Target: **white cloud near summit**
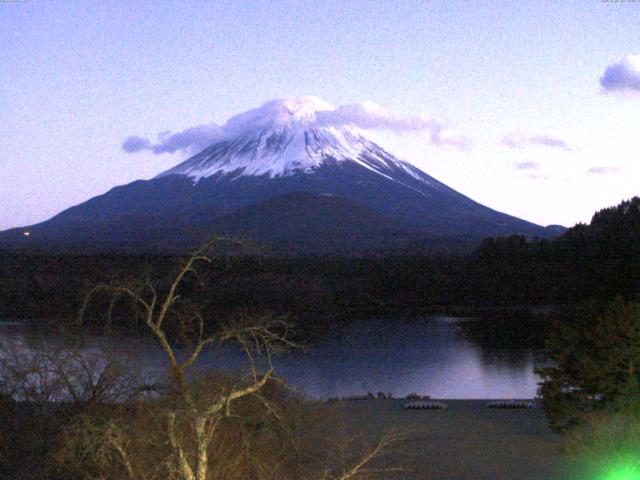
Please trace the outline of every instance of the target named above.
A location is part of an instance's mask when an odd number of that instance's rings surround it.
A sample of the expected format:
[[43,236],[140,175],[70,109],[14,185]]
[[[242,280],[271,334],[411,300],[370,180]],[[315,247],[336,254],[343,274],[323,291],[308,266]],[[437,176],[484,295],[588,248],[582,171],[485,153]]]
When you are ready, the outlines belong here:
[[191,154],[196,153],[216,142],[243,133],[287,125],[296,120],[301,120],[312,126],[352,126],[367,130],[385,130],[397,133],[412,132],[428,132],[431,144],[436,146],[466,149],[472,143],[469,138],[453,134],[449,129],[429,117],[422,115],[403,115],[388,111],[371,102],[339,106],[335,108],[323,101],[314,97],[303,97],[296,99],[287,99],[271,101],[258,108],[249,110],[234,116],[221,126],[214,123],[198,125],[177,133],[165,132],[159,134],[156,143],[152,143],[149,138],[137,136],[128,136],[122,144],[122,149],[129,153],[149,150],[155,154],[172,153],[179,151]]
[[607,67],[603,75],[600,79],[600,84],[604,92],[608,93],[623,92],[640,92],[640,55],[627,55],[619,61]]
[[380,107],[376,104],[372,102],[365,102],[357,104],[344,105],[332,110],[327,110],[316,112],[316,122],[322,126],[331,126],[352,125],[364,129],[376,129],[400,132],[432,130],[436,124],[431,118],[421,115],[409,116],[396,114]]
[[471,140],[467,137],[455,135],[442,125],[430,117],[423,115],[403,115],[388,111],[371,102],[365,102],[357,104],[345,105],[332,110],[321,111],[316,114],[316,121],[321,125],[331,126],[350,125],[363,129],[374,130],[386,130],[398,133],[413,132],[422,132],[426,131],[430,133],[430,140],[433,145],[445,147],[450,146],[464,149],[470,146]]
[[131,153],[137,152],[143,150],[150,150],[155,154],[172,153],[179,151],[184,151],[190,153],[196,153],[207,147],[216,141],[223,138],[223,130],[215,124],[206,124],[189,128],[181,132],[171,133],[170,131],[159,133],[157,142],[153,145],[148,138],[136,136],[128,136],[123,143],[122,147],[126,152]]

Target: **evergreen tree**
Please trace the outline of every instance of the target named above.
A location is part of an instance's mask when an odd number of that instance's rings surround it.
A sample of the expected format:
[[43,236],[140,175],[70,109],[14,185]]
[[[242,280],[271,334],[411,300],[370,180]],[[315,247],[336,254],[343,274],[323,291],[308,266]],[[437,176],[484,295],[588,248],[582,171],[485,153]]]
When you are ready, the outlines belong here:
[[605,308],[599,308],[593,304],[582,305],[573,321],[558,322],[554,328],[548,344],[549,354],[555,365],[537,370],[543,378],[539,392],[543,400],[543,407],[553,429],[560,430],[577,422],[583,413],[598,410],[617,410],[640,398],[640,303],[626,302],[622,297],[618,297]]

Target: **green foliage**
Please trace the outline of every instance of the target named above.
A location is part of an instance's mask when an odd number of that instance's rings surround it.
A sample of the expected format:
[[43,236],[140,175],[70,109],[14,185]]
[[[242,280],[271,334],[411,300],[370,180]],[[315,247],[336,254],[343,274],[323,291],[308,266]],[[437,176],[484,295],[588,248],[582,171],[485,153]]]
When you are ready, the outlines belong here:
[[476,257],[477,261],[470,279],[485,279],[477,285],[477,292],[480,297],[500,302],[508,300],[526,303],[574,303],[594,299],[607,300],[619,295],[631,297],[640,291],[640,197],[635,197],[616,206],[597,212],[589,225],[579,224],[567,230],[562,236],[549,240],[534,239],[528,240],[521,236],[484,240],[478,250]]
[[573,478],[590,478],[606,480],[623,479],[636,479],[640,474],[640,421],[640,405],[636,402],[626,405],[617,412],[606,411],[592,412],[583,415],[581,424],[569,430],[564,450],[573,458],[573,468],[580,473]]
[[556,323],[548,343],[549,356],[556,366],[539,369],[543,382],[540,389],[544,407],[552,429],[563,429],[577,422],[584,413],[601,410],[615,411],[640,398],[640,304],[626,301],[620,296],[603,309],[592,303],[582,306],[571,321],[565,320]]

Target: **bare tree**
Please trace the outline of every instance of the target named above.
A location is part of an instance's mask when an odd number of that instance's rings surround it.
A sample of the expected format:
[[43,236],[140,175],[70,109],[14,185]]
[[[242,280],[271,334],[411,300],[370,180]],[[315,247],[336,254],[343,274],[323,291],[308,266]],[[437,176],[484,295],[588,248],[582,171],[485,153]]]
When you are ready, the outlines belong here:
[[[202,247],[184,261],[162,294],[149,279],[137,288],[130,285],[101,285],[94,288],[86,298],[79,315],[81,321],[85,318],[88,306],[96,295],[105,294],[109,297],[108,320],[111,325],[114,305],[125,298],[140,312],[143,325],[159,345],[168,364],[171,382],[175,388],[172,400],[158,410],[151,401],[147,406],[139,403],[136,408],[147,408],[147,415],[136,414],[138,418],[147,418],[150,423],[146,427],[165,437],[165,442],[158,441],[150,430],[147,441],[166,454],[150,468],[148,462],[143,468],[135,458],[142,446],[133,441],[131,423],[107,421],[97,426],[86,421],[78,431],[78,435],[96,434],[91,437],[101,439],[92,448],[92,454],[100,457],[100,461],[119,462],[122,476],[129,479],[172,478],[184,480],[205,480],[213,478],[241,478],[272,479],[279,478],[292,443],[284,444],[270,441],[260,419],[242,433],[240,427],[233,432],[221,429],[221,425],[230,420],[251,417],[251,412],[241,410],[249,405],[254,411],[258,405],[271,417],[282,420],[283,413],[264,392],[281,381],[274,375],[273,356],[279,350],[297,347],[290,337],[290,328],[286,319],[270,315],[254,316],[238,316],[218,324],[213,333],[204,313],[198,307],[180,296],[185,282],[202,282],[198,267],[213,262],[212,250],[219,238]],[[193,368],[205,350],[229,342],[241,347],[249,363],[248,375],[233,378],[227,377],[212,388],[194,380]],[[391,435],[386,437],[353,465],[339,469],[339,474],[328,468],[314,477],[324,480],[344,480],[368,477],[381,471],[365,468],[393,443],[399,440],[399,436]],[[261,447],[254,437],[263,439],[273,449],[269,454],[278,458],[267,469],[255,464],[250,475],[237,476],[246,466],[232,464],[232,458],[237,462],[255,460],[252,451]],[[230,443],[225,440],[232,434],[243,439],[240,443]],[[230,455],[231,450],[239,448],[245,452],[242,456]],[[174,340],[177,335],[183,341],[179,347]],[[226,459],[225,474],[219,469]]]
[[126,350],[114,351],[89,345],[79,337],[74,340],[44,337],[36,332],[0,340],[0,392],[18,401],[25,402],[43,414],[54,414],[49,416],[59,416],[66,411],[73,412],[79,408],[96,404],[129,401],[142,391],[146,391],[149,387],[127,356]]

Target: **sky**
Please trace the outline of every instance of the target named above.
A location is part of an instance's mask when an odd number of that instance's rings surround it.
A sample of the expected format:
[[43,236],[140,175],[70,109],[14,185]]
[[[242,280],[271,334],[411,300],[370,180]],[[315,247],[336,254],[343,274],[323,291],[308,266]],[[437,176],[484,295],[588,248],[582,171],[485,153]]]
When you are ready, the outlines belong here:
[[542,225],[588,222],[595,211],[640,194],[640,2],[588,0],[539,1],[303,1],[102,1],[0,1],[0,230],[40,222],[69,207],[136,179],[152,177],[187,158],[189,150],[162,151],[123,149],[124,140],[133,136],[156,142],[160,132],[183,132],[197,126],[224,125],[229,118],[277,98],[315,95],[337,108],[376,105],[398,122],[425,119],[424,128],[388,128],[374,124],[370,134],[391,152],[482,204]]

